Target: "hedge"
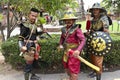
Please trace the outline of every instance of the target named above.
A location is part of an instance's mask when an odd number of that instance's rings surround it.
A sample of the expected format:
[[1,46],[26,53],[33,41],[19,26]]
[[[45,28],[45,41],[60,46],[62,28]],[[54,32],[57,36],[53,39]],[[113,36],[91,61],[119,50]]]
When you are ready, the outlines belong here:
[[119,67],[120,63],[120,34],[118,33],[114,34],[111,34],[112,40],[113,40],[113,44],[112,48],[111,53],[105,56],[104,62],[107,64],[109,65],[107,66],[112,65],[118,65]]
[[[56,71],[58,68],[59,66],[61,69],[62,63],[61,65],[61,60],[63,53],[62,51],[60,52],[57,51],[57,48],[60,36],[58,35],[52,35],[52,38],[46,37],[46,38],[43,37],[47,35],[45,35],[44,34],[42,38],[44,38],[44,39],[41,39],[38,41],[41,46],[41,50],[40,53],[39,53],[42,58],[39,59],[39,63],[38,64],[43,71],[41,72],[44,72],[44,70],[52,70]],[[20,53],[18,45],[18,36],[14,36],[10,38],[6,41],[1,44],[2,52],[5,57],[6,62],[10,63],[11,64],[13,68],[17,69],[21,69],[22,68],[25,66],[25,61],[22,56],[21,58],[19,55],[19,53]]]
[[[39,42],[41,46],[40,56],[43,57],[39,59],[39,63],[38,64],[40,65],[40,69],[43,70],[43,73],[46,69],[47,71],[51,70],[55,72],[59,72],[60,71],[61,73],[62,68],[62,64],[61,62],[63,53],[62,51],[60,52],[57,51],[57,48],[60,37],[60,35],[52,35],[52,38],[48,38],[39,40]],[[10,63],[15,69],[22,68],[24,67],[25,63],[24,59],[21,57],[19,55],[20,51],[19,53],[18,42],[18,36],[14,36],[10,38],[6,41],[2,43],[2,47],[1,45],[3,55],[5,56],[6,62]],[[111,65],[118,65],[119,67],[120,63],[120,34],[110,34],[112,38],[113,42],[113,47],[110,54],[107,54],[104,59],[104,63],[108,65],[108,66]],[[85,54],[81,56],[85,58],[88,60],[88,56],[85,52]],[[82,68],[86,67],[84,66],[86,65],[82,64]]]

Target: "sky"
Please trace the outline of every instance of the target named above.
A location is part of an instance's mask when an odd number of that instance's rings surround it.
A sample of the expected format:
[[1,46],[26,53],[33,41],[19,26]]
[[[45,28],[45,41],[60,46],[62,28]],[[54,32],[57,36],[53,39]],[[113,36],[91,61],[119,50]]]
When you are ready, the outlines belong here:
[[99,3],[103,1],[101,0],[83,0],[84,2],[84,8],[86,11],[89,7],[90,9],[94,3],[98,2]]

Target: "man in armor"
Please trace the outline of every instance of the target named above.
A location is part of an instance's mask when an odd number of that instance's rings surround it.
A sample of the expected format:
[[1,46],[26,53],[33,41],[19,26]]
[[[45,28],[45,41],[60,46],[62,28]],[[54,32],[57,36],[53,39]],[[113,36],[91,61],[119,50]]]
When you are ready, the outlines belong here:
[[[63,67],[64,65],[65,70],[67,73],[69,77],[69,79],[62,79],[65,80],[78,80],[78,74],[80,70],[80,62],[77,58],[77,56],[79,56],[85,43],[85,39],[84,34],[83,34],[81,29],[80,29],[78,25],[75,24],[75,19],[76,21],[77,17],[75,17],[72,11],[68,11],[64,16],[65,17],[61,19],[65,22],[66,26],[61,29],[62,32],[59,44],[59,48],[64,48],[63,63]],[[69,55],[68,52],[69,54],[69,50],[73,50],[73,52],[74,50],[73,55]]]
[[25,74],[24,73],[25,79],[25,80],[29,80],[29,74],[32,73],[31,80],[39,80],[39,77],[35,75],[32,71],[33,67],[33,63],[37,60],[38,60],[39,56],[40,47],[38,43],[37,42],[37,36],[43,34],[41,33],[45,33],[43,32],[45,31],[37,30],[38,27],[35,23],[37,18],[39,14],[39,11],[35,8],[31,8],[30,12],[29,13],[27,21],[19,23],[20,29],[19,41],[19,45],[21,53],[20,56],[23,52],[23,56],[26,62],[26,65],[24,70]]
[[[91,12],[91,15],[93,18],[90,23],[91,23],[90,26],[90,32],[87,32],[87,34],[91,34],[90,35],[98,31],[104,32],[108,34],[109,36],[108,32],[109,33],[108,27],[109,29],[109,22],[107,16],[104,14],[103,14],[105,11],[100,5],[99,3],[94,3],[92,7],[93,8],[91,8],[87,11]],[[89,47],[89,51],[88,52],[90,53],[90,57],[92,61],[92,63],[100,68],[100,71],[96,72],[95,71],[91,74],[88,76],[94,76],[92,75],[96,74],[96,80],[101,80],[102,69],[103,59],[103,55],[101,54],[97,55],[94,55],[97,54],[97,52],[95,52],[91,49],[92,48],[88,46],[90,45],[86,45]],[[102,42],[106,42],[105,41],[99,38],[99,39],[94,38],[94,41],[91,37],[92,41],[93,42],[87,43],[93,46],[93,49],[94,47],[96,51],[100,52],[101,50],[102,54],[103,52],[102,52],[103,48],[106,48],[106,44],[104,43],[103,45],[100,43],[96,43],[100,40]],[[95,47],[99,47],[97,46],[101,45],[104,47],[100,48],[101,47],[97,48]],[[89,41],[89,40],[90,39],[86,40]],[[92,54],[92,53],[96,53],[94,54]],[[101,34],[100,36],[102,36]]]

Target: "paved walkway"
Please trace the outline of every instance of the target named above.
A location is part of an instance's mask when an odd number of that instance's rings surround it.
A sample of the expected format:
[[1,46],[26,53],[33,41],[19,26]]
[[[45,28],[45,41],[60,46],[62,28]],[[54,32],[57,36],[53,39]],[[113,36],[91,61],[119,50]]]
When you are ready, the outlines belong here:
[[[10,65],[4,63],[4,58],[0,52],[0,80],[24,80],[23,72],[21,71],[17,71],[12,69]],[[42,80],[62,80],[60,79],[64,78],[68,76],[64,73],[61,73],[57,74],[36,74],[41,77]],[[102,80],[120,80],[120,70],[116,70],[118,71],[110,72],[103,72],[102,76]],[[94,80],[94,78],[89,78],[87,77],[88,73],[84,73],[82,71],[79,75],[79,80]]]
[[[0,80],[24,80],[23,77],[23,73],[21,72],[13,71],[9,73],[0,73]],[[43,80],[62,80],[60,79],[66,77],[66,74],[62,73],[58,74],[38,74],[38,77],[39,75],[42,79]],[[106,72],[102,74],[102,80],[120,80],[120,71],[117,71],[113,72]],[[82,73],[80,74],[79,75],[79,80],[94,80],[94,78],[88,78],[86,73]]]
[[[7,67],[3,66],[7,64],[5,64],[1,66],[0,69],[0,80],[24,80],[23,72],[22,71],[18,71],[11,69],[11,66],[5,66]],[[64,73],[61,73],[57,74],[36,74],[40,77],[41,77],[42,80],[62,80],[60,79],[64,78],[68,76]],[[103,72],[102,76],[102,80],[120,80],[120,70],[116,70],[118,71],[110,72]],[[88,78],[87,75],[89,74],[81,72],[79,75],[79,80],[94,80],[94,78]]]

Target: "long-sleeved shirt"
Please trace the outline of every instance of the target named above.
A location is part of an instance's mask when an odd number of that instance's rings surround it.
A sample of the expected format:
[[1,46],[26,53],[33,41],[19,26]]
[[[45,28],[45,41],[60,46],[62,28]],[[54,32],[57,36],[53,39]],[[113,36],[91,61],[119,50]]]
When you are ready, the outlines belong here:
[[[60,38],[60,42],[59,43],[60,45],[63,45],[65,41],[65,43],[75,43],[75,44],[79,44],[79,45],[76,50],[78,50],[81,51],[84,46],[85,43],[85,38],[84,35],[83,35],[82,30],[76,26],[71,26],[71,27],[74,27],[70,29],[69,32],[67,31],[66,27],[63,27],[64,30],[62,31],[61,38]],[[75,28],[74,28],[75,27]]]

